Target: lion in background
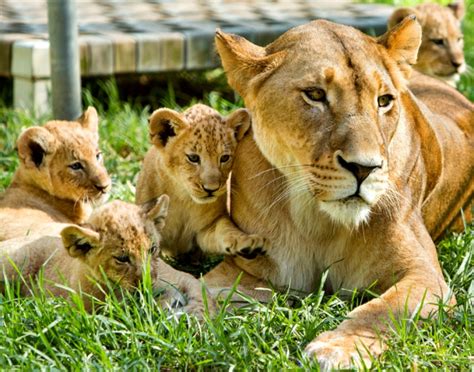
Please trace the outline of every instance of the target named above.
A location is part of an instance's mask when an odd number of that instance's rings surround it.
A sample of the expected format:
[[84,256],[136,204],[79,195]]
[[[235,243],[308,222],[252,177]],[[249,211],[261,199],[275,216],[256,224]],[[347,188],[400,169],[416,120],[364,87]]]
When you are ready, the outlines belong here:
[[93,203],[100,203],[110,189],[111,181],[103,164],[102,157],[98,144],[98,116],[94,107],[89,107],[77,121],[51,121],[42,126],[31,127],[22,132],[17,141],[17,146],[20,164],[14,175],[12,182],[0,197],[0,241],[30,235],[57,234],[67,223],[83,223],[90,214]]
[[[153,287],[164,291],[159,301],[166,307],[175,307],[182,302],[182,295],[187,296],[187,304],[181,307],[183,311],[202,315],[205,310],[200,282],[189,274],[175,270],[159,258],[161,234],[168,211],[169,197],[165,195],[139,206],[119,201],[111,202],[95,209],[85,224],[81,226],[68,224],[62,229],[59,236],[46,235],[34,238],[30,237],[26,242],[24,238],[16,238],[0,242],[0,268],[3,280],[11,282],[19,280],[21,293],[26,296],[32,292],[32,279],[36,280],[41,275],[41,283],[48,294],[69,298],[71,293],[86,294],[83,299],[86,310],[90,311],[92,307],[91,296],[102,301],[105,298],[108,288],[103,279],[110,281],[112,290],[117,289],[116,295],[120,296],[120,289],[133,290],[138,288],[148,265]],[[208,300],[209,311],[213,311],[213,302]]]
[[440,302],[454,303],[438,262],[433,240],[440,236],[472,198],[474,190],[474,105],[447,84],[422,75],[411,88],[408,83],[422,38],[422,30],[415,18],[410,16],[379,38],[370,37],[353,28],[320,20],[291,29],[266,47],[257,46],[239,36],[217,31],[216,45],[230,84],[243,98],[246,106],[252,113],[252,133],[243,138],[237,152],[232,177],[232,219],[246,233],[260,234],[269,240],[268,255],[251,260],[228,257],[203,278],[214,291],[230,287],[242,271],[240,289],[252,293],[266,282],[278,288],[311,292],[316,289],[323,272],[327,270],[326,291],[343,294],[370,288],[380,296],[352,310],[336,329],[318,335],[306,348],[306,354],[317,359],[323,370],[371,364],[371,358],[380,354],[386,346],[384,342],[391,319],[409,317],[417,311],[424,317],[437,309]]
[[455,86],[460,77],[460,75],[466,71],[466,66],[463,49],[464,44],[461,23],[465,13],[465,3],[461,0],[446,6],[433,3],[426,3],[418,5],[412,8],[400,8],[395,10],[388,20],[388,27],[392,28],[408,15],[415,15],[422,26],[422,40],[418,55],[417,61],[414,68],[423,73],[437,78],[444,81],[453,86]]

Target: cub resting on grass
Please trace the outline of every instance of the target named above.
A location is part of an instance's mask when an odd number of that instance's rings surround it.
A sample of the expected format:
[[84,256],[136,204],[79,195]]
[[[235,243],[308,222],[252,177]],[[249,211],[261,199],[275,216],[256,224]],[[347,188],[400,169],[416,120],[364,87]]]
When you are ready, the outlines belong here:
[[289,287],[309,293],[317,289],[323,272],[327,270],[326,291],[345,293],[369,288],[381,296],[355,308],[336,329],[319,334],[306,348],[306,354],[318,360],[323,369],[371,363],[371,358],[382,352],[391,319],[408,318],[418,311],[423,317],[438,309],[437,301],[449,300],[451,294],[442,274],[433,240],[440,236],[472,198],[474,191],[474,105],[452,87],[421,74],[414,85],[406,86],[421,40],[421,28],[414,17],[408,17],[384,35],[375,39],[353,28],[320,20],[291,29],[266,47],[257,46],[239,36],[217,32],[216,43],[229,83],[243,98],[252,115],[253,135],[246,135],[239,145],[232,175],[232,220],[245,231],[265,236],[271,243],[266,256],[249,261],[230,256],[204,277],[209,289],[229,288],[242,271],[241,288],[253,290],[267,280],[279,289]]
[[[30,278],[36,278],[42,268],[46,292],[56,296],[68,297],[70,292],[60,285],[65,285],[76,292],[81,292],[103,300],[107,289],[104,284],[104,274],[112,284],[128,290],[137,288],[144,272],[145,265],[150,262],[150,274],[155,288],[168,287],[160,300],[164,304],[172,307],[176,289],[184,292],[188,299],[188,305],[184,306],[184,311],[202,314],[204,307],[200,282],[189,274],[180,272],[172,268],[159,258],[160,231],[163,227],[168,208],[169,197],[163,195],[158,199],[140,206],[118,201],[113,201],[94,210],[84,226],[68,225],[62,229],[59,236],[46,236],[31,238],[26,243],[23,237],[0,242],[0,268],[4,279],[15,280],[21,275],[21,294],[30,294]],[[84,303],[87,310],[91,310],[90,296],[84,296]],[[213,310],[213,302],[209,299],[210,312]]]
[[465,12],[463,0],[446,6],[432,3],[427,3],[418,5],[412,8],[399,8],[390,16],[387,27],[392,28],[408,15],[415,14],[422,27],[422,40],[418,55],[417,61],[414,68],[421,72],[445,81],[454,87],[460,76],[466,69],[463,48],[463,36],[461,28],[461,23]]
[[14,175],[12,183],[0,197],[0,241],[16,237],[31,235],[58,233],[64,227],[62,223],[83,223],[91,211],[91,204],[102,200],[110,188],[111,182],[102,162],[102,156],[98,146],[98,116],[94,107],[89,107],[80,119],[74,122],[62,121],[51,121],[40,127],[32,127],[25,130],[18,138],[17,145],[20,164]]
[[265,240],[256,234],[248,235],[237,228],[227,216],[226,207],[226,199],[227,179],[231,170],[237,145],[249,128],[251,119],[246,109],[240,109],[224,118],[217,111],[203,104],[196,104],[189,108],[182,114],[166,108],[155,110],[148,121],[151,140],[154,146],[146,154],[142,170],[139,175],[136,191],[136,202],[141,204],[164,193],[170,196],[171,204],[166,226],[163,231],[163,249],[171,255],[181,255],[191,251],[196,243],[203,251],[212,253],[238,255],[249,259],[265,252]]

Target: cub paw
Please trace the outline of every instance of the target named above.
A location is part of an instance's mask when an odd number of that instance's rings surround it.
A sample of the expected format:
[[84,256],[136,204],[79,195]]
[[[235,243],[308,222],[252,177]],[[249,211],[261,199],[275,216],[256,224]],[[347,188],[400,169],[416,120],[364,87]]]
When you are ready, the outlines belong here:
[[305,355],[318,361],[321,371],[330,371],[335,369],[370,368],[373,358],[378,356],[383,351],[382,342],[375,334],[367,334],[361,335],[356,333],[351,334],[335,330],[323,333],[305,347]]
[[261,236],[255,234],[247,235],[243,234],[242,236],[231,238],[225,239],[224,245],[225,249],[225,253],[231,255],[238,255],[244,258],[249,259],[254,259],[258,256],[266,254],[267,243],[265,238],[259,237]]

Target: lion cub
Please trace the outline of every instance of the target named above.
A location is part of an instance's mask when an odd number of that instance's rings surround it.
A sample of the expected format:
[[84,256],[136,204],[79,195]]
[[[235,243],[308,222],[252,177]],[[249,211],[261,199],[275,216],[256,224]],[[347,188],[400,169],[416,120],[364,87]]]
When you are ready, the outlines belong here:
[[206,252],[236,255],[251,259],[265,252],[265,240],[257,235],[248,235],[239,230],[228,217],[226,210],[226,183],[232,167],[233,158],[237,145],[249,128],[251,119],[247,110],[240,109],[226,117],[222,117],[218,112],[203,104],[195,104],[182,114],[166,108],[158,109],[152,113],[149,122],[150,135],[153,146],[145,156],[143,167],[139,175],[136,192],[136,203],[143,203],[163,193],[170,195],[171,205],[166,226],[163,231],[163,242],[162,246],[166,253],[177,256],[191,251],[196,245]]
[[[198,312],[204,310],[200,282],[190,275],[173,269],[159,258],[160,235],[168,209],[169,198],[164,195],[141,206],[118,201],[114,201],[98,208],[93,212],[84,226],[69,225],[60,232],[60,236],[42,236],[25,243],[23,238],[13,239],[0,243],[0,268],[8,280],[18,279],[19,272],[11,265],[12,261],[26,280],[22,280],[21,291],[24,295],[29,293],[29,278],[36,277],[42,267],[45,288],[51,295],[67,297],[71,291],[64,289],[65,285],[77,292],[86,293],[100,299],[104,299],[105,293],[99,284],[104,282],[104,275],[113,283],[127,290],[136,288],[142,278],[145,264],[150,260],[150,273],[155,288],[170,284],[185,292],[190,303],[183,309]],[[91,302],[84,298],[86,308],[90,310]]]
[[461,23],[465,12],[464,3],[461,1],[444,6],[438,4],[430,3],[421,4],[413,8],[399,8],[390,16],[387,27],[392,28],[408,15],[415,14],[422,27],[422,42],[418,53],[417,62],[414,67],[421,72],[447,82],[454,87],[460,76],[466,69],[466,67],[463,50],[463,36],[461,28]]
[[17,149],[20,160],[20,164],[14,175],[12,183],[0,197],[0,241],[20,236],[58,233],[64,226],[60,223],[82,223],[90,214],[92,202],[101,202],[110,188],[111,182],[102,162],[102,157],[98,144],[98,116],[94,107],[89,107],[77,121],[51,121],[42,126],[29,127],[17,139]]

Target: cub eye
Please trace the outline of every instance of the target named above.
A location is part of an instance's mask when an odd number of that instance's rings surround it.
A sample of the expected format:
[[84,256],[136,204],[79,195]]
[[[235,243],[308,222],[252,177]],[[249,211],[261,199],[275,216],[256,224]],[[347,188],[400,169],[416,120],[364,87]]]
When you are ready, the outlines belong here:
[[221,164],[222,163],[225,163],[229,161],[230,157],[230,155],[229,155],[225,154],[227,155],[222,155],[220,159]]
[[98,152],[96,155],[97,162],[98,160],[99,162],[103,160],[102,159],[103,157],[101,152]]
[[378,97],[378,106],[382,108],[388,107],[392,102],[394,99],[393,95],[387,94]]
[[74,170],[82,170],[83,168],[82,164],[79,162],[75,162],[69,165],[70,170],[71,169]]
[[156,250],[157,252],[158,246],[156,243],[153,243],[150,248],[149,251],[149,252],[151,255],[155,254]]
[[430,41],[436,45],[443,45],[444,43],[444,39],[431,39]]
[[[302,91],[303,97],[310,101],[315,102],[325,102],[326,100],[326,93],[323,89],[319,88],[312,88],[310,89],[304,90]],[[310,103],[312,102],[307,102]]]
[[458,43],[464,42],[463,41],[463,37],[460,37],[457,39]]
[[188,160],[192,163],[196,163],[197,165],[200,161],[200,159],[199,155],[195,154],[188,154],[186,155]]
[[114,258],[115,258],[117,262],[122,263],[130,263],[131,261],[130,262],[130,257],[127,255],[122,255],[120,256],[114,256]]

